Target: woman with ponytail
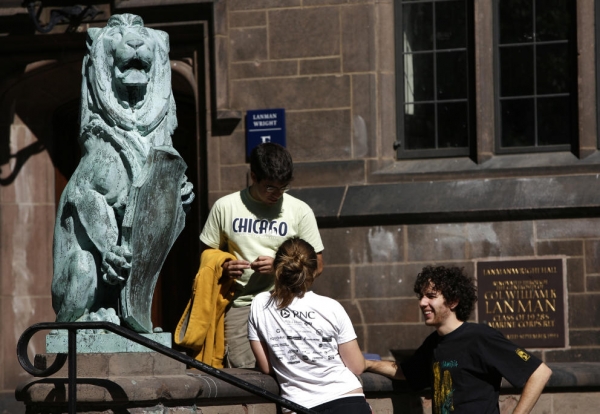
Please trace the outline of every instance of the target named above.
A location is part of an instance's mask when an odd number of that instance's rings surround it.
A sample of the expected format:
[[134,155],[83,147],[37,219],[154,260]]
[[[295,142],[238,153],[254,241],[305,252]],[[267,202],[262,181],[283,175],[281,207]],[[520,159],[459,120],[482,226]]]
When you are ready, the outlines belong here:
[[357,377],[365,370],[365,361],[359,348],[351,321],[343,307],[335,300],[309,291],[317,273],[317,257],[311,245],[302,239],[293,238],[284,242],[277,251],[273,265],[275,270],[275,286],[273,291],[258,294],[252,302],[248,323],[250,345],[257,361],[257,366],[263,373],[275,376],[280,385],[282,396],[296,403],[321,413],[336,414],[370,414],[371,410],[364,396],[361,384]]

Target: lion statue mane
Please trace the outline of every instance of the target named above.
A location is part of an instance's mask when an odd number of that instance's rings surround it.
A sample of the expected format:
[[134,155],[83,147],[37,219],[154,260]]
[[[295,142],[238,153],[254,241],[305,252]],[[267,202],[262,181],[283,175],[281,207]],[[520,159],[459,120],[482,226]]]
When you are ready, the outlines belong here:
[[[57,322],[103,320],[119,323],[118,308],[119,294],[131,266],[131,253],[122,244],[122,224],[132,184],[142,171],[152,147],[172,146],[171,136],[177,125],[174,99],[172,93],[168,33],[144,27],[142,18],[133,14],[112,15],[105,28],[88,28],[86,45],[89,51],[83,59],[79,142],[82,158],[60,198],[54,234],[54,272],[52,284],[52,304],[57,316]],[[193,200],[192,185],[184,179],[181,184],[181,203],[185,208]]]

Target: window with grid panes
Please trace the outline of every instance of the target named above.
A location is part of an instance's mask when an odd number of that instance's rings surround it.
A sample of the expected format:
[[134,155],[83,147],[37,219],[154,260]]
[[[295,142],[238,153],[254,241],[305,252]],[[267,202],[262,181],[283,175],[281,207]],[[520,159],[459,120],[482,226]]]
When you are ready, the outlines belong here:
[[572,0],[495,0],[496,74],[496,151],[500,153],[568,150],[576,138],[577,125],[575,11],[576,2]]
[[396,26],[396,75],[398,111],[397,154],[399,158],[413,158],[463,156],[469,155],[474,136],[473,61],[472,33],[473,21],[473,0],[395,0]]

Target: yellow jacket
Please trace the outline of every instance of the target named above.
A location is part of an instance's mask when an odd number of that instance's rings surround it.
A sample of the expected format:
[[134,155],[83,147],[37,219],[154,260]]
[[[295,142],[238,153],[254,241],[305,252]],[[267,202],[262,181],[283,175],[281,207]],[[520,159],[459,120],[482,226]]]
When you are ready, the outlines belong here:
[[216,249],[206,249],[201,255],[200,267],[195,279],[191,298],[179,322],[175,332],[174,339],[176,344],[193,349],[195,359],[216,368],[223,368],[223,362],[225,349],[224,330],[224,317],[226,308],[233,298],[234,291],[230,289],[235,281],[228,281],[224,284],[218,283],[223,271],[222,265],[227,259],[236,260],[235,255]]

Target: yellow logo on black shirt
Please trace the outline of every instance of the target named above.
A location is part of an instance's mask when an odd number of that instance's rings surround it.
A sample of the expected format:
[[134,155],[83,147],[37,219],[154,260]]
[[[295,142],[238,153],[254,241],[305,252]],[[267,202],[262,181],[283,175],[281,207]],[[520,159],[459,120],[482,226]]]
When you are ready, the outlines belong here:
[[516,352],[519,357],[525,361],[527,361],[529,360],[531,356],[526,352],[523,350],[518,348],[515,352]]

